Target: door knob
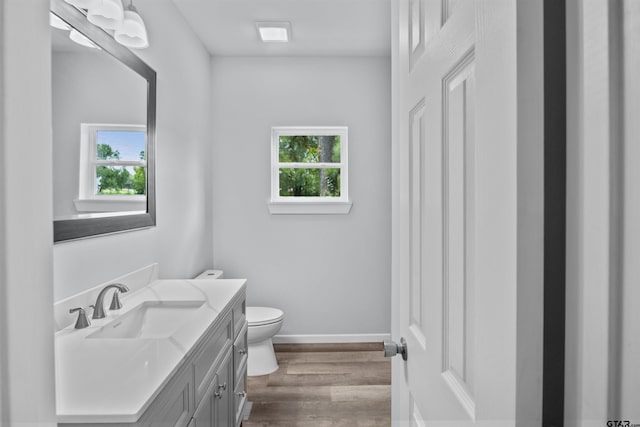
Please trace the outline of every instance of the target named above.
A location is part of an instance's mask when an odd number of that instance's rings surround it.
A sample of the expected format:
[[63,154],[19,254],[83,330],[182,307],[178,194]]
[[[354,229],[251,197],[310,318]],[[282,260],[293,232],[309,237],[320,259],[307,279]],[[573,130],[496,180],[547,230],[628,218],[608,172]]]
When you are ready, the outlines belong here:
[[393,341],[384,341],[383,345],[384,347],[384,357],[392,357],[400,354],[405,362],[408,358],[406,341],[404,338],[400,338],[400,345]]

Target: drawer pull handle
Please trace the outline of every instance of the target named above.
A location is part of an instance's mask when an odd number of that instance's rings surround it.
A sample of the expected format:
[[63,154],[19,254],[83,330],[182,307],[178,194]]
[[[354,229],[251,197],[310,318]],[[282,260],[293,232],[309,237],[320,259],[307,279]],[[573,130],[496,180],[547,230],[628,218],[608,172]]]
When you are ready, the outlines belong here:
[[238,350],[238,353],[242,355],[245,355],[247,353],[246,349],[242,349],[242,348]]
[[246,396],[246,392],[244,391],[240,392],[237,393],[238,397],[244,398]]
[[224,392],[227,388],[227,384],[226,382],[222,384],[218,384],[218,390],[214,392],[214,397],[220,399],[222,399],[223,395],[223,390]]

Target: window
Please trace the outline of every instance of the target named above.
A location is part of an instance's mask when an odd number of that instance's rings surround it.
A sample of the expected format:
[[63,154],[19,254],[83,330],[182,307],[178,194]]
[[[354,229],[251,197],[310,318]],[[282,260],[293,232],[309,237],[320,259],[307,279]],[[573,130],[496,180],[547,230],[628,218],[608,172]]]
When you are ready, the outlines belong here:
[[105,212],[146,210],[146,125],[94,124],[82,123],[81,128],[80,173],[79,180],[79,198],[75,202],[77,210],[83,212]]
[[348,127],[273,127],[272,133],[271,149],[272,153],[271,172],[271,200],[269,207],[272,214],[313,214],[348,213],[351,207],[348,191]]

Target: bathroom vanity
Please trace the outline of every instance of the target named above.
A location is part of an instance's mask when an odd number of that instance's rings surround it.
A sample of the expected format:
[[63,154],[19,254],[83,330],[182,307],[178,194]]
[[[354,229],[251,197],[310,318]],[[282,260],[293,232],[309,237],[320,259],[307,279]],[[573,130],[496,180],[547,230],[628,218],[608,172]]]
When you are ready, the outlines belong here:
[[108,312],[106,319],[93,320],[89,328],[75,329],[73,325],[59,331],[55,337],[56,365],[56,396],[59,427],[74,427],[84,425],[121,427],[128,426],[236,427],[240,425],[246,400],[247,331],[245,295],[245,280],[157,280],[123,298],[123,309]]

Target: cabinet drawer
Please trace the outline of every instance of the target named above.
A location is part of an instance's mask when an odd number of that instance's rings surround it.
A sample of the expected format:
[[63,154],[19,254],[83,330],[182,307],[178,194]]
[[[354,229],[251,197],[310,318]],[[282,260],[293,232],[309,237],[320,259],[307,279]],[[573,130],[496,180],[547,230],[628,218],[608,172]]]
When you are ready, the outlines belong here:
[[245,405],[247,401],[246,389],[245,386],[247,375],[246,364],[241,373],[236,378],[236,382],[233,395],[234,397],[235,421],[235,426],[239,426],[243,420],[244,410]]
[[238,336],[243,327],[246,320],[246,301],[244,297],[233,306],[232,311],[233,315],[234,331],[234,338]]
[[211,337],[206,340],[206,345],[199,349],[193,363],[193,367],[195,384],[195,390],[196,406],[205,394],[214,377],[217,366],[227,350],[232,344],[232,314],[228,313],[225,317],[221,325],[217,327]]
[[233,359],[235,378],[237,382],[240,375],[246,366],[248,353],[247,352],[248,347],[247,342],[247,332],[248,324],[245,322],[241,330],[234,343],[234,354]]

